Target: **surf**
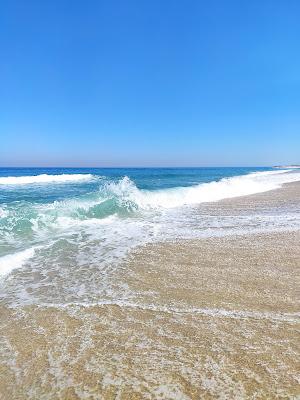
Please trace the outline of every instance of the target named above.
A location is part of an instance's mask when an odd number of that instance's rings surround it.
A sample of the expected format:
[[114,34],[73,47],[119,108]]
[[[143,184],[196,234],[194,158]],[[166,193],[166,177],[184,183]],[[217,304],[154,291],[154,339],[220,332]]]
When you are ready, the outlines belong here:
[[152,191],[139,189],[131,179],[126,176],[117,183],[114,182],[107,185],[106,190],[117,197],[127,208],[129,204],[133,208],[142,209],[173,208],[199,204],[206,202],[213,202],[225,199],[265,192],[279,188],[285,183],[300,181],[300,173],[295,173],[288,170],[282,170],[280,171],[272,171],[256,172],[245,175],[236,176],[206,183],[201,183],[197,185],[188,187],[179,187],[161,190]]
[[2,257],[0,257],[0,278],[5,276],[12,272],[15,269],[21,268],[23,266],[34,256],[36,248],[34,247],[27,249],[16,253],[7,255]]
[[0,177],[0,185],[18,185],[39,184],[58,183],[62,183],[91,180],[93,176],[90,174],[64,174],[56,175],[40,174],[42,175],[24,176],[14,176]]

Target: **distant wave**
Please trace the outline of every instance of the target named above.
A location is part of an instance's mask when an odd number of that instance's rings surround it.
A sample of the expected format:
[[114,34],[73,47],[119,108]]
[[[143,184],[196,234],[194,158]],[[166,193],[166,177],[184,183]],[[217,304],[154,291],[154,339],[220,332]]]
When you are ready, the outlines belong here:
[[42,175],[30,176],[25,176],[13,177],[15,176],[1,177],[0,180],[0,184],[5,185],[19,185],[32,184],[55,183],[61,183],[77,181],[83,181],[90,180],[93,176],[90,174],[66,174],[56,175],[40,174]]

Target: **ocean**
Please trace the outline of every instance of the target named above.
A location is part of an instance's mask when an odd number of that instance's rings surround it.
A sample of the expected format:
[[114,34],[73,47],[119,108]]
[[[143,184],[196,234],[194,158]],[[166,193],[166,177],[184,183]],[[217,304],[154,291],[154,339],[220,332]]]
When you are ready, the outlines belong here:
[[64,168],[0,168],[0,299],[7,305],[48,304],[94,304],[134,300],[137,294],[128,289],[126,282],[118,280],[116,273],[123,267],[123,262],[133,248],[150,243],[220,236],[246,232],[277,231],[300,227],[299,214],[291,209],[281,209],[256,213],[252,212],[241,215],[210,215],[206,212],[201,213],[201,205],[210,202],[268,191],[279,187],[283,184],[300,180],[300,171],[265,168],[89,168],[84,169]]

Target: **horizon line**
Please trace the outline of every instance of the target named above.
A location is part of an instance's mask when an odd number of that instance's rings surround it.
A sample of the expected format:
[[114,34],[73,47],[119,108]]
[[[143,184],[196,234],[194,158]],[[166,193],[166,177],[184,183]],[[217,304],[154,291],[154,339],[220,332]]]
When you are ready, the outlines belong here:
[[206,166],[196,165],[187,166],[181,165],[161,166],[157,165],[151,166],[143,166],[139,165],[135,166],[104,166],[64,166],[56,165],[58,166],[53,165],[47,166],[34,165],[30,165],[10,166],[0,165],[0,168],[14,169],[21,168],[30,168],[49,169],[54,168],[85,169],[97,168],[106,169],[140,169],[163,168],[167,169],[176,168],[254,168],[252,167],[259,168],[266,168],[283,167],[296,166],[297,164],[276,164],[272,165],[204,165]]

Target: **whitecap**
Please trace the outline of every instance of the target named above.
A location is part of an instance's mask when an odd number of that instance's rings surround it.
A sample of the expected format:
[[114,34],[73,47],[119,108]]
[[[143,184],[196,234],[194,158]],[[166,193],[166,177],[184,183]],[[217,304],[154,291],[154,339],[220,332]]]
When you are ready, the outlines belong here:
[[78,181],[84,181],[92,179],[93,176],[90,174],[64,174],[56,175],[40,174],[42,175],[24,176],[17,176],[0,177],[0,185],[16,185],[37,184],[58,183],[62,183]]

